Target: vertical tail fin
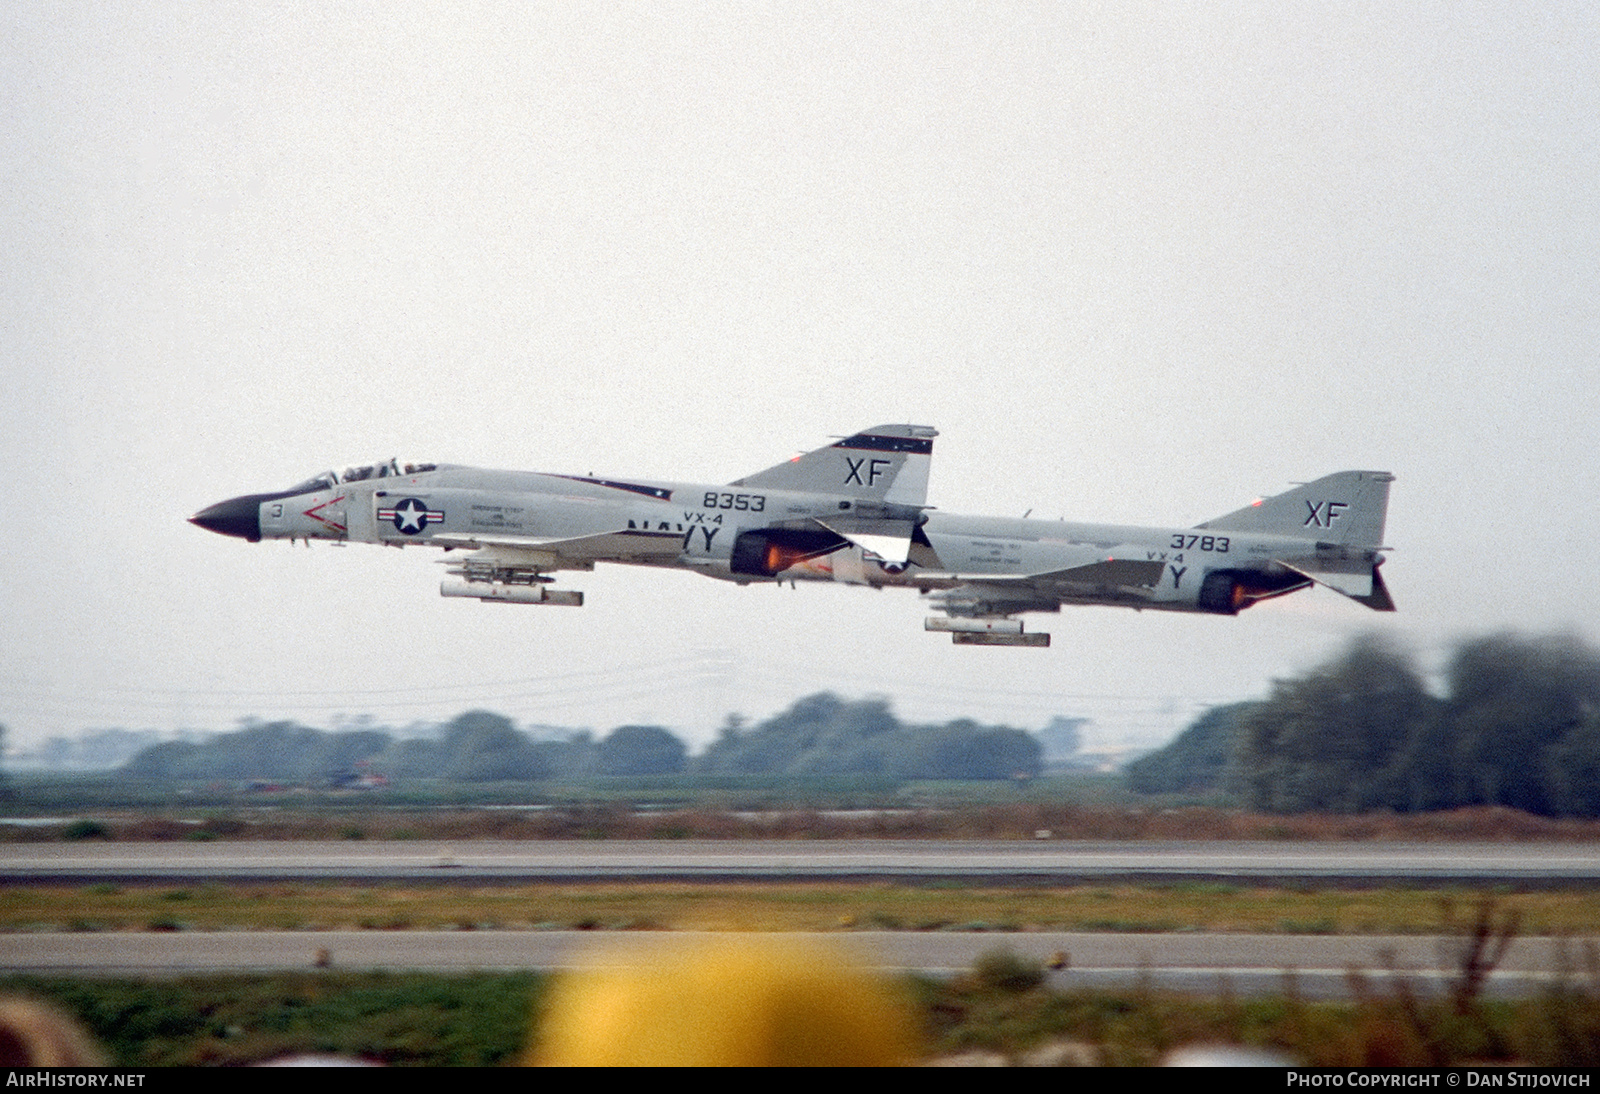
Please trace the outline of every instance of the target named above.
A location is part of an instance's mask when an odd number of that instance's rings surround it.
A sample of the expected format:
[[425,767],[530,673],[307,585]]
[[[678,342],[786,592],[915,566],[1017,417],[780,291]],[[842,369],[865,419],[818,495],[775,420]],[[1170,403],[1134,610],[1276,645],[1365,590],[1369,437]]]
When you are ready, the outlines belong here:
[[876,426],[752,475],[736,480],[730,485],[842,495],[892,504],[920,507],[925,505],[933,441],[938,432],[933,427],[907,424],[889,424]]
[[1196,526],[1207,530],[1247,532],[1291,536],[1344,545],[1374,547],[1383,545],[1389,490],[1394,476],[1388,472],[1366,471],[1338,472]]

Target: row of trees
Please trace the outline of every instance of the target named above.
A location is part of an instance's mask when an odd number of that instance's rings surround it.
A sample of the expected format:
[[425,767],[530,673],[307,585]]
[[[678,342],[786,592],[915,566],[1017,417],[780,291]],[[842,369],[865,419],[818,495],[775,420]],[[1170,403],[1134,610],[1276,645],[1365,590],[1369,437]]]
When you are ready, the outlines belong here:
[[893,715],[886,700],[871,699],[849,702],[827,692],[801,699],[788,710],[751,728],[732,718],[715,741],[695,762],[695,770],[711,773],[810,775],[869,774],[904,779],[996,779],[1037,776],[1042,768],[1042,748],[1039,741],[1025,731],[960,719],[939,725],[923,726],[903,724]]
[[1041,746],[1024,731],[959,720],[934,727],[901,724],[882,700],[848,702],[826,693],[803,698],[790,709],[750,728],[735,717],[705,754],[691,758],[683,741],[662,726],[621,726],[600,739],[585,731],[563,739],[533,739],[500,714],[470,710],[445,725],[437,737],[398,738],[379,729],[326,732],[290,722],[265,723],[199,742],[171,741],[145,748],[120,769],[129,777],[193,779],[268,779],[301,782],[327,780],[361,768],[392,777],[435,777],[464,781],[533,780],[595,776],[641,776],[685,773],[818,775],[871,774],[910,779],[1003,778],[1040,772]]
[[16,758],[38,769],[61,771],[74,770],[108,770],[121,766],[141,750],[164,740],[166,735],[154,729],[133,730],[118,727],[88,730],[76,736],[53,735]]
[[536,740],[521,732],[505,716],[485,711],[468,711],[444,725],[438,738],[397,738],[383,730],[323,731],[290,722],[273,722],[195,742],[169,741],[144,749],[120,769],[130,777],[192,779],[269,779],[299,782],[325,780],[363,769],[393,777],[435,777],[463,781],[534,780],[561,776],[673,774],[683,770],[688,752],[683,743],[667,729],[654,726],[621,726],[599,741],[586,731],[564,740]]
[[1268,700],[1214,708],[1167,748],[1129,766],[1130,787],[1151,793],[1223,788],[1239,796],[1250,807],[1271,812],[1394,810],[1404,812],[1497,804],[1541,815],[1600,816],[1600,653],[1574,638],[1497,635],[1464,642],[1453,653],[1443,673],[1443,696],[1431,694],[1410,656],[1373,639],[1358,642],[1333,661],[1299,677],[1276,682]]

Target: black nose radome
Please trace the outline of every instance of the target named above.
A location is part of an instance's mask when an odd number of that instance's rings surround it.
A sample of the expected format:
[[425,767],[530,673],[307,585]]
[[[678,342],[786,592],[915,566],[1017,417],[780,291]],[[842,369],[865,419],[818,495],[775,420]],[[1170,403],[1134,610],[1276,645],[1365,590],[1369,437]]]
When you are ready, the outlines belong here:
[[204,509],[189,518],[191,523],[219,534],[243,538],[251,542],[259,542],[261,538],[259,515],[260,505],[267,495],[247,495],[220,502]]

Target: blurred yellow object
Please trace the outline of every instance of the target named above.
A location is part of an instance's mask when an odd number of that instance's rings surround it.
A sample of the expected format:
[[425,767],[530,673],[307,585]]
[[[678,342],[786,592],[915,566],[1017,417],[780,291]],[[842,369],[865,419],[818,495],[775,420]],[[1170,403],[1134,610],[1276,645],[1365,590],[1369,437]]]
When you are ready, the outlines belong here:
[[528,1062],[541,1066],[889,1066],[912,1063],[916,1057],[916,1024],[907,1001],[881,979],[852,966],[832,949],[790,941],[735,936],[675,947],[626,967],[599,967],[564,978],[554,989],[539,1040]]
[[76,1020],[52,1005],[26,998],[6,996],[0,998],[0,1066],[11,1068],[47,1067],[106,1067],[109,1062],[105,1054]]

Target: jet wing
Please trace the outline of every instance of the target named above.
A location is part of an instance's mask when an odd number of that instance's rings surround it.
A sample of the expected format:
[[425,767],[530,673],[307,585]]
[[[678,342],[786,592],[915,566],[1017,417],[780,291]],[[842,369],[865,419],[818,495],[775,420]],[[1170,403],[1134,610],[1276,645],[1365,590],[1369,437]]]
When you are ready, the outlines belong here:
[[1166,562],[1128,559],[1108,559],[1097,562],[1061,570],[1002,576],[990,574],[966,574],[954,572],[917,571],[906,576],[911,584],[943,585],[953,582],[975,585],[1042,588],[1051,585],[1079,585],[1101,587],[1106,586],[1147,589],[1157,584],[1164,574]]
[[678,532],[637,529],[618,529],[610,531],[574,537],[544,537],[499,533],[472,534],[468,532],[430,536],[429,543],[458,549],[483,550],[511,564],[521,560],[530,568],[552,568],[561,561],[591,564],[596,561],[661,562],[677,558],[683,551],[683,534]]
[[1125,559],[1107,559],[1103,561],[1062,570],[1033,575],[1026,579],[1030,583],[1060,583],[1147,589],[1157,584],[1165,574],[1166,562],[1160,561]]
[[1089,595],[1135,601],[1147,600],[1165,572],[1166,562],[1115,558],[1060,570],[1001,577],[985,574],[940,573],[920,571],[908,576],[912,583],[945,588],[934,597],[948,613],[955,615],[1009,614],[1021,611],[1058,611],[1063,599]]

